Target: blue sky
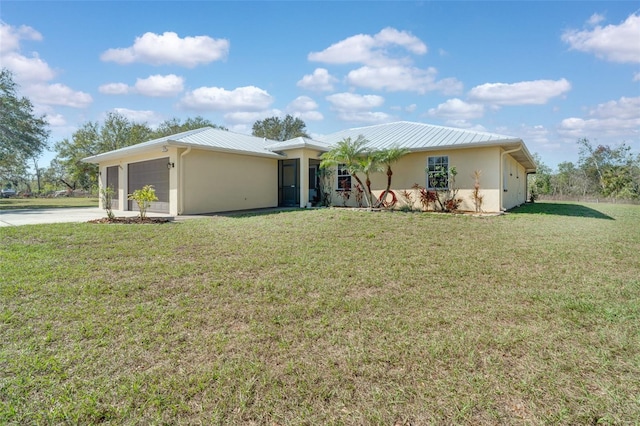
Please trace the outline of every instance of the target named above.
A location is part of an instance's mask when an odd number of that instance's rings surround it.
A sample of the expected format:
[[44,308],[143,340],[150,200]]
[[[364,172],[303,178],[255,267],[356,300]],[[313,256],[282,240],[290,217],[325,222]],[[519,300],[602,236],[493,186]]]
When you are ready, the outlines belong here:
[[[69,136],[86,121],[102,121],[108,112],[117,111],[131,119],[154,126],[167,119],[201,116],[240,133],[250,133],[253,122],[270,116],[291,114],[304,120],[311,135],[323,135],[343,129],[399,120],[414,121],[518,136],[549,166],[578,159],[577,140],[585,136],[597,145],[626,143],[640,153],[640,5],[637,1],[491,2],[422,1],[370,2],[242,2],[61,2],[1,1],[0,66],[11,69],[23,95],[31,99],[39,113],[48,115],[52,144]],[[55,154],[47,153],[40,161],[45,166]]]

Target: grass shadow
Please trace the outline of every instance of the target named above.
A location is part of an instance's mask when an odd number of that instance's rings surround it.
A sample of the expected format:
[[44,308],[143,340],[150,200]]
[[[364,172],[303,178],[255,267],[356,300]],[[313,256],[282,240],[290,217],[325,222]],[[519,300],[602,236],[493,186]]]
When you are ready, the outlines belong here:
[[195,215],[193,216],[206,217],[213,217],[218,216],[236,218],[243,218],[259,216],[275,215],[279,214],[292,212],[306,210],[301,208],[295,207],[274,207],[272,208],[265,208],[245,210],[222,212],[206,213]]
[[521,214],[538,214],[593,218],[611,220],[615,220],[615,219],[599,211],[580,204],[564,203],[542,202],[540,203],[528,203],[516,208],[510,210],[510,213]]

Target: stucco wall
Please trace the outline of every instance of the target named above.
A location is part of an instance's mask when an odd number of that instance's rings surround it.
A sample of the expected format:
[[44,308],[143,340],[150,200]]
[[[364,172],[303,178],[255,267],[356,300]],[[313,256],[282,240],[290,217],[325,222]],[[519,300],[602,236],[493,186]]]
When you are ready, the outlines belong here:
[[[473,174],[476,169],[482,172],[480,179],[480,193],[483,197],[482,210],[486,212],[495,212],[500,211],[500,149],[496,147],[479,148],[420,152],[408,154],[396,163],[392,164],[393,175],[391,189],[397,194],[398,202],[397,208],[403,203],[400,191],[404,190],[411,191],[412,186],[417,183],[421,186],[426,186],[426,170],[428,157],[445,155],[449,156],[449,167],[455,167],[457,171],[456,186],[460,189],[457,197],[462,199],[460,210],[476,211],[472,196],[474,181]],[[382,172],[371,174],[373,194],[379,196],[386,187],[387,181],[386,173]],[[334,194],[333,200],[335,205],[341,205],[342,199]],[[419,208],[418,194],[414,191],[415,206]],[[347,205],[355,205],[355,198],[353,194]],[[338,182],[334,181],[334,189]],[[360,174],[361,178],[364,183],[364,177]]]
[[184,209],[180,214],[192,214],[271,207],[277,206],[277,194],[278,164],[276,159],[207,151],[201,150],[193,150],[183,157],[182,170],[183,205]]
[[524,167],[522,166],[508,154],[505,154],[503,163],[504,171],[503,186],[504,184],[503,197],[503,207],[506,209],[510,209],[524,203],[526,200],[527,190],[526,181],[527,183],[527,178]]

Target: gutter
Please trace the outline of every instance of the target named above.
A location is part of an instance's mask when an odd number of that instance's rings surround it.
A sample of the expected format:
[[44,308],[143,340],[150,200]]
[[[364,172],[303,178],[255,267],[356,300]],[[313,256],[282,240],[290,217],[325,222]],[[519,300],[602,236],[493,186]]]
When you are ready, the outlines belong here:
[[184,210],[184,168],[185,170],[184,163],[184,157],[191,152],[192,147],[190,145],[184,152],[180,154],[179,171],[180,171],[179,176],[179,184],[178,182],[179,190],[179,195],[178,193],[179,202],[178,215],[182,215]]
[[518,148],[502,152],[500,159],[500,185],[501,189],[499,193],[500,193],[500,207],[501,211],[505,211],[503,200],[503,194],[505,190],[504,186],[504,155],[520,151],[523,149],[521,144]]

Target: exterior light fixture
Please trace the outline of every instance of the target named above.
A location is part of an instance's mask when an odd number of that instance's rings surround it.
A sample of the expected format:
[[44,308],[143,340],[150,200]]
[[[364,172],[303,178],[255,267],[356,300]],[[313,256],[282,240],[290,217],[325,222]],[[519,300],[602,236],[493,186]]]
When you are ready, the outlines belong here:
[[167,168],[170,169],[175,167],[175,163],[171,162],[170,162],[168,163],[167,164]]
[[162,152],[168,152],[168,149],[166,145],[162,147]]

